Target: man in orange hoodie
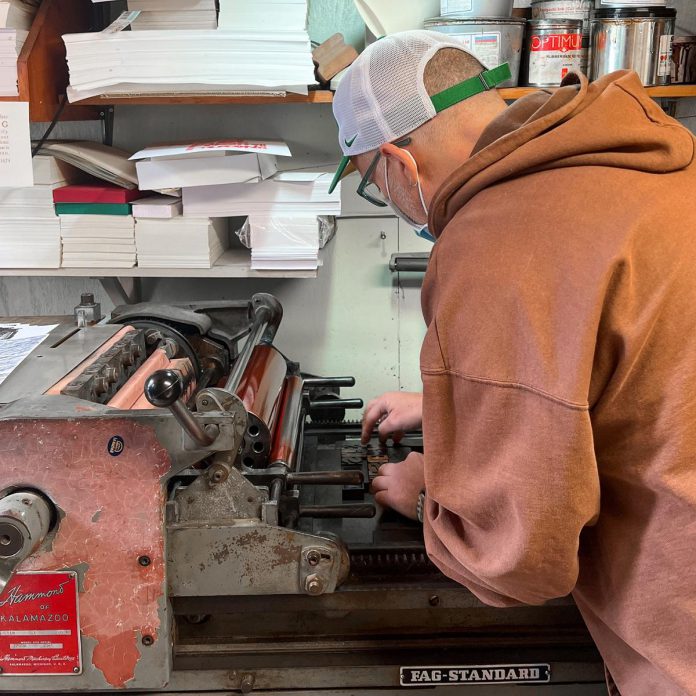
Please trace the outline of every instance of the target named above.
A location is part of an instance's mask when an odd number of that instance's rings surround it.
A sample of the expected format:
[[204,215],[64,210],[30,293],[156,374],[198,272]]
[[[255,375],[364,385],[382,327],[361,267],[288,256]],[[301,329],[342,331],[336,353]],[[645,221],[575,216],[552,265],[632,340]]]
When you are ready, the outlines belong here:
[[441,34],[410,32],[387,37],[370,46],[349,70],[335,97],[334,106],[344,158],[337,180],[350,160],[363,176],[358,193],[377,205],[389,205],[422,233],[436,238],[421,297],[428,329],[421,353],[423,404],[418,395],[387,395],[367,407],[365,435],[380,418],[382,438],[423,422],[425,454],[383,467],[374,483],[377,501],[423,522],[427,552],[440,569],[490,605],[539,604],[571,592],[623,696],[673,696],[696,693],[696,268],[696,171],[694,137],[650,100],[634,72],[617,72],[590,84],[581,75],[554,93],[537,92],[507,107],[493,88],[508,75],[504,67],[488,70]]

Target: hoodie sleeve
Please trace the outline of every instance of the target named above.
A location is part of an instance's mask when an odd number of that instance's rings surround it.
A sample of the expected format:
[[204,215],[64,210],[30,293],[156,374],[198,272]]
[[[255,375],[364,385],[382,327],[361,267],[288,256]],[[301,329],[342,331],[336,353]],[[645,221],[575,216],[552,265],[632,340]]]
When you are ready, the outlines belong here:
[[[483,601],[491,605],[538,604],[570,593],[577,581],[579,538],[584,526],[592,524],[599,512],[599,482],[588,409],[518,384],[473,378],[442,367],[422,368],[424,387],[424,412],[432,417],[424,419],[426,492],[425,539],[429,556],[446,575],[466,586]],[[425,343],[437,341],[433,322]]]

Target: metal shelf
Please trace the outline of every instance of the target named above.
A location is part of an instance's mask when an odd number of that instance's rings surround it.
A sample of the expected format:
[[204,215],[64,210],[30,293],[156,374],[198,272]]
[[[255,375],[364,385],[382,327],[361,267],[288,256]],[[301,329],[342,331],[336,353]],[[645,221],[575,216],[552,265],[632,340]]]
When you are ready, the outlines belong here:
[[250,252],[246,250],[227,250],[212,268],[78,268],[6,269],[0,268],[0,276],[86,277],[99,278],[103,277],[126,278],[285,278],[317,278],[318,270],[286,270],[260,271],[250,269]]
[[239,96],[211,95],[154,95],[112,96],[104,95],[74,102],[73,105],[104,106],[127,105],[153,105],[186,104],[211,105],[220,104],[240,105],[245,104],[256,104],[329,103],[333,102],[333,93],[326,90],[314,90],[305,95],[289,93],[285,97],[254,95]]
[[[289,94],[284,97],[206,95],[187,95],[163,96],[154,95],[124,96],[101,96],[74,102],[75,105],[101,106],[125,105],[210,104],[276,104],[307,103],[316,104],[331,103],[333,99],[333,92],[325,90],[313,90],[307,95]],[[646,87],[647,92],[654,98],[673,98],[696,97],[696,85],[670,85],[658,87]],[[499,89],[501,96],[506,100],[515,100],[539,90],[533,87],[516,87]]]

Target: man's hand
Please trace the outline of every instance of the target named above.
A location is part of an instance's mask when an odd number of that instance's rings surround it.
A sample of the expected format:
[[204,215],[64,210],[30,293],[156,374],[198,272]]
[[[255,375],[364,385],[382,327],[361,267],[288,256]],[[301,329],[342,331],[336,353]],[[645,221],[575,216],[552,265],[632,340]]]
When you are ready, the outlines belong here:
[[374,494],[377,503],[395,510],[405,516],[417,520],[417,508],[418,496],[425,486],[423,455],[413,451],[403,462],[387,463],[381,466],[377,476],[372,480],[371,490]]
[[379,421],[378,433],[380,441],[385,442],[391,436],[396,445],[401,440],[405,431],[422,428],[422,394],[411,392],[388,392],[373,400],[367,405],[363,417],[361,442],[366,445],[369,441],[374,427]]

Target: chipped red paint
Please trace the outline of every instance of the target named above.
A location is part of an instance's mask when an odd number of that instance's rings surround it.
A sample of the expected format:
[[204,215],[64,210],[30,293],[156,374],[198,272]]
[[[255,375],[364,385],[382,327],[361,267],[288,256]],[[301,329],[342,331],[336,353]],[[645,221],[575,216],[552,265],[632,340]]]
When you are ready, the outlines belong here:
[[[20,566],[20,570],[57,570],[86,563],[84,590],[79,597],[82,634],[96,640],[92,663],[113,687],[122,687],[133,677],[139,657],[140,637],[149,634],[156,639],[160,625],[158,603],[164,593],[165,568],[163,529],[164,492],[160,479],[169,469],[169,455],[159,444],[153,430],[128,420],[77,419],[69,421],[0,421],[0,489],[10,486],[29,486],[44,491],[58,506],[64,515],[50,550],[28,559]],[[123,438],[124,447],[120,456],[109,456],[106,445],[114,434]],[[138,562],[138,557],[148,555],[152,562],[143,568]]]

